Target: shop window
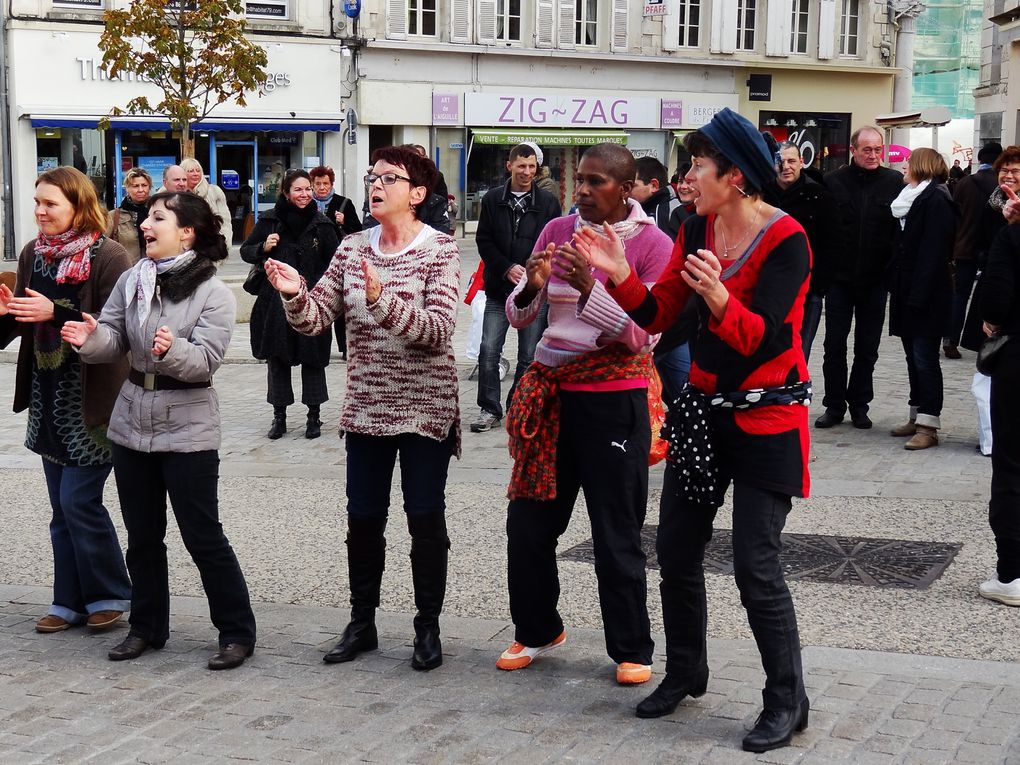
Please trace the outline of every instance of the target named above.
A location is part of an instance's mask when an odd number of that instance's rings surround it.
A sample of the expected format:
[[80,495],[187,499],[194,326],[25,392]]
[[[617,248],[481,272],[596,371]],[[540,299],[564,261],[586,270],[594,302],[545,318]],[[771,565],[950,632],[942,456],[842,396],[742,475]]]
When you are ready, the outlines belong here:
[[104,10],[106,6],[105,0],[52,0],[53,7],[57,9],[96,10]]
[[506,42],[521,42],[521,0],[497,0],[496,19],[496,40]]
[[598,0],[575,0],[575,44],[583,46],[597,46]]
[[407,33],[410,35],[436,37],[437,33],[438,22],[437,17],[437,0],[408,0],[408,16]]
[[73,166],[89,177],[95,187],[100,200],[109,206],[111,182],[109,178],[111,171],[107,164],[106,132],[93,129],[67,128],[36,128],[36,141],[37,171],[40,173],[59,166]]
[[847,56],[858,56],[859,19],[859,0],[842,0],[840,35],[840,55]]
[[258,0],[255,2],[246,2],[246,15],[249,18],[264,19],[274,19],[279,20],[289,18],[288,0]]
[[736,50],[751,51],[755,50],[755,40],[757,8],[757,0],[738,0],[737,9],[737,33]]
[[701,8],[701,0],[678,0],[679,30],[679,47],[699,47],[699,32]]
[[837,169],[848,162],[847,150],[850,134],[850,115],[842,113],[784,112],[774,111],[760,111],[759,128],[772,134],[778,142],[789,141],[797,145],[807,166],[824,173]]
[[792,5],[791,34],[790,49],[791,53],[806,54],[808,49],[809,7],[809,0],[794,0]]

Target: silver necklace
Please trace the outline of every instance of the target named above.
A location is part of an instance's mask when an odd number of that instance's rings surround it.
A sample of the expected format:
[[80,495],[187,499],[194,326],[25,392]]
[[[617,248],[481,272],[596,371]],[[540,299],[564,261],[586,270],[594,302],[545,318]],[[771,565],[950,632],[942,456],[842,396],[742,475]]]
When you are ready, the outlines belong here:
[[723,258],[729,259],[731,250],[736,250],[749,236],[754,228],[757,221],[760,210],[764,200],[762,198],[759,202],[751,222],[749,226],[742,237],[731,247],[728,244],[724,229],[721,224],[719,229],[722,240],[723,248]]

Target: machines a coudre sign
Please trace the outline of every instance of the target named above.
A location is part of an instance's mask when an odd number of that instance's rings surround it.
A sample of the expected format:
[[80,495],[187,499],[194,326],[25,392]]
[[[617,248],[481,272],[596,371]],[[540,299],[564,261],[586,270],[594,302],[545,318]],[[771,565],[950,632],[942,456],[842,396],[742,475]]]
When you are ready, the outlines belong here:
[[520,126],[531,127],[612,129],[633,128],[660,128],[660,100],[652,98],[585,95],[540,94],[536,95],[511,95],[480,93],[465,94],[465,124],[469,126],[508,127]]

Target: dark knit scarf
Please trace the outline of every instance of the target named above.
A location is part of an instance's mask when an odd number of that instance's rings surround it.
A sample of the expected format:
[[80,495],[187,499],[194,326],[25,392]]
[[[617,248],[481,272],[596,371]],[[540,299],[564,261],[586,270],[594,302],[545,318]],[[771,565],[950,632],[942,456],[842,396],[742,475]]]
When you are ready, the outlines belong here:
[[615,343],[602,349],[585,354],[573,361],[558,367],[550,367],[534,361],[520,380],[506,418],[506,426],[513,465],[508,497],[546,501],[556,498],[556,455],[560,418],[559,386],[564,382],[577,384],[629,379],[648,379],[653,369],[651,354],[636,355],[620,344]]
[[207,258],[198,254],[193,261],[183,268],[172,270],[158,276],[157,281],[161,288],[162,294],[171,302],[178,303],[191,296],[203,282],[216,275],[217,269],[215,264]]
[[130,197],[125,197],[120,205],[120,209],[130,214],[136,229],[141,252],[144,253],[145,248],[143,235],[141,229],[141,225],[148,215],[148,203],[137,203],[130,199]]
[[275,205],[275,212],[283,228],[287,230],[295,240],[301,236],[318,212],[317,206],[311,202],[303,208],[298,207],[282,196]]

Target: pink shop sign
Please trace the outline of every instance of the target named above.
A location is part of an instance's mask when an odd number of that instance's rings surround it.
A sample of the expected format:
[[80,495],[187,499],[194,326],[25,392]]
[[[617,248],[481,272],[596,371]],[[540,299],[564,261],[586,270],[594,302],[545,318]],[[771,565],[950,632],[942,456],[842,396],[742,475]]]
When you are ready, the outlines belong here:
[[432,123],[435,125],[456,125],[460,123],[460,102],[458,94],[450,93],[433,93],[432,98]]
[[672,100],[664,99],[661,102],[660,119],[660,126],[665,129],[672,128],[679,128],[683,126],[683,102],[680,100]]

